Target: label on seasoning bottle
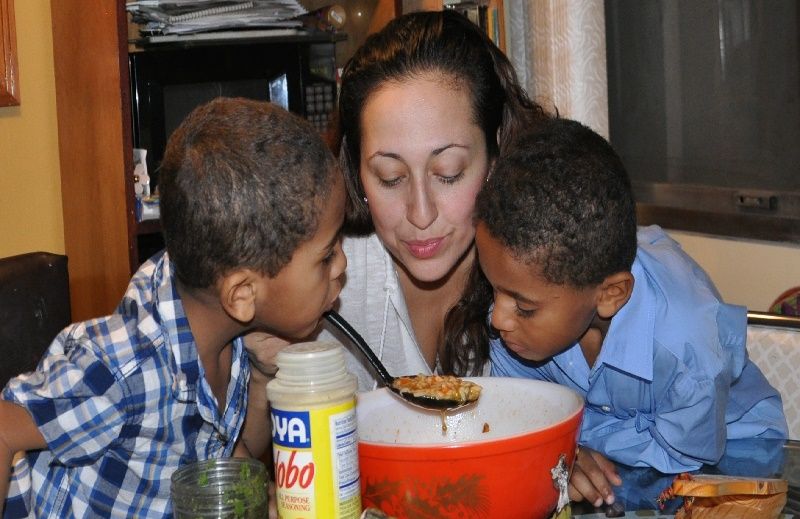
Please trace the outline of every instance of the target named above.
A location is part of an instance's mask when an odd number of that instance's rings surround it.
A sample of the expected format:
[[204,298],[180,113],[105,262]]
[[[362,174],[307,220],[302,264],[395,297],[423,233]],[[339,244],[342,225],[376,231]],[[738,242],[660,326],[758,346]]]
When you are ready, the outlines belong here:
[[267,393],[270,403],[277,506],[279,517],[283,519],[335,518],[356,519],[361,515],[361,507],[355,407],[355,378],[344,370],[344,357],[340,345],[333,343],[312,342],[293,345],[278,354],[278,371],[275,379],[268,384]]

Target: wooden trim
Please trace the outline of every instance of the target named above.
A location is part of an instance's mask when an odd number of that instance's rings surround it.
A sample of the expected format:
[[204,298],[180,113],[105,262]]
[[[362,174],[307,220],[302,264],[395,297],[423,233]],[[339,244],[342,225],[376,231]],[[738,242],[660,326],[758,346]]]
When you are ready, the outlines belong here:
[[397,16],[407,13],[419,11],[440,11],[443,7],[443,0],[405,0],[399,1],[399,0],[395,2],[395,12]]
[[785,218],[753,213],[734,214],[700,209],[691,209],[662,205],[658,202],[644,202],[641,197],[637,197],[637,221],[640,226],[656,224],[668,229],[703,233],[712,235],[794,243],[800,242],[800,227],[796,218]]
[[16,40],[14,12],[14,0],[0,0],[0,106],[16,106],[20,104],[19,80],[18,73]]
[[128,19],[124,2],[117,2],[117,33],[118,37],[117,46],[120,58],[118,62],[119,69],[120,95],[122,124],[123,168],[124,173],[125,207],[128,237],[128,251],[129,271],[131,275],[137,271],[140,264],[138,246],[138,223],[135,211],[135,190],[133,176],[134,167],[133,158],[132,109],[128,54]]
[[367,34],[371,34],[379,31],[391,20],[402,13],[402,0],[379,0],[376,5],[369,23]]
[[131,240],[128,202],[126,196],[132,165],[128,101],[127,52],[120,49],[128,34],[121,34],[120,16],[124,18],[124,0],[55,0],[50,3],[53,32],[53,42],[65,248],[69,260],[70,292],[73,319],[77,321],[109,314],[120,301],[131,275]]
[[497,46],[498,46],[504,54],[507,52],[506,39],[505,14],[505,6],[503,0],[492,0],[489,6],[496,9],[497,13],[499,30]]

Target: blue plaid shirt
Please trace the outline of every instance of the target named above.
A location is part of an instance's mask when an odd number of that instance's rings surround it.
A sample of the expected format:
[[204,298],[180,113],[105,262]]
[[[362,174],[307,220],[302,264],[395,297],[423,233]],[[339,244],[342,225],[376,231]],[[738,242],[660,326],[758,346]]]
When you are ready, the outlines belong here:
[[174,270],[166,253],[161,253],[145,263],[133,277],[120,305],[111,316],[70,325],[53,342],[35,371],[10,380],[1,397],[27,408],[48,444],[48,450],[29,452],[14,465],[4,517],[171,517],[170,478],[175,470],[188,462],[231,455],[245,417],[249,368],[241,339],[235,339],[230,383],[222,415],[203,372],[191,330],[173,281]]

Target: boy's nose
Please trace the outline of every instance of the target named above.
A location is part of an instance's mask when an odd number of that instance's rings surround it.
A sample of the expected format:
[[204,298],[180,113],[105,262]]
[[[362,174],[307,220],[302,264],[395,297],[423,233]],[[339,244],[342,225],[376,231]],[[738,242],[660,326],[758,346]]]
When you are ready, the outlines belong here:
[[347,264],[347,260],[346,256],[343,252],[341,238],[336,245],[336,254],[334,258],[330,276],[332,280],[336,280],[340,278],[344,273],[346,269]]
[[428,191],[427,186],[422,183],[413,183],[410,189],[409,198],[407,209],[407,220],[419,229],[425,229],[431,225],[436,219],[438,215],[438,211],[434,200]]
[[492,312],[491,321],[491,326],[499,331],[510,331],[513,327],[513,319],[511,318],[511,314],[505,306],[498,301],[496,301]]

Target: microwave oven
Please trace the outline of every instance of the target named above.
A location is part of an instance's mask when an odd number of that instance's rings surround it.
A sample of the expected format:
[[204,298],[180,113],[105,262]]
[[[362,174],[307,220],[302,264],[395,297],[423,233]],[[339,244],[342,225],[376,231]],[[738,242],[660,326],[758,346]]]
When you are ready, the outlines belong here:
[[[144,150],[150,193],[157,190],[159,168],[169,136],[193,109],[216,97],[242,97],[273,102],[311,121],[319,131],[326,132],[335,107],[336,85],[336,42],[347,37],[342,33],[301,33],[291,36],[250,38],[247,30],[228,39],[210,38],[204,41],[203,34],[170,42],[145,45],[129,53],[129,71],[131,94],[131,115],[133,148]],[[137,198],[136,255],[140,264],[163,246],[157,210],[148,215],[141,208],[143,203]],[[135,157],[141,157],[142,153],[136,150]]]
[[342,34],[313,33],[294,37],[249,39],[237,38],[205,41],[193,39],[188,42],[150,45],[129,53],[129,74],[131,85],[131,111],[133,147],[146,150],[146,162],[152,191],[158,184],[158,170],[169,136],[194,108],[216,97],[242,97],[273,102],[308,119],[321,131],[325,131],[335,106],[336,84],[335,41],[344,38]]

